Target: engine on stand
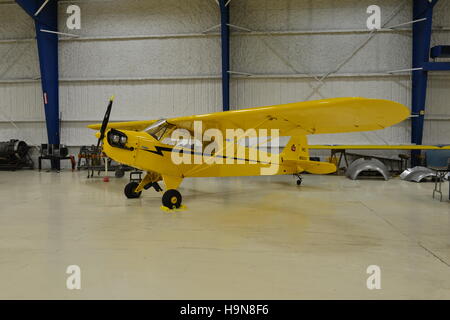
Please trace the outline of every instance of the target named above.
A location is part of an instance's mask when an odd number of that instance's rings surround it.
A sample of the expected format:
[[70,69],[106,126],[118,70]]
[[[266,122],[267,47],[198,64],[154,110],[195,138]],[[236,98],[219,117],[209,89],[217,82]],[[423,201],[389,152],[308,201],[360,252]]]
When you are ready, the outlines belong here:
[[0,142],[0,170],[6,170],[29,169],[34,169],[34,164],[29,154],[30,147],[23,141],[12,139],[7,142]]

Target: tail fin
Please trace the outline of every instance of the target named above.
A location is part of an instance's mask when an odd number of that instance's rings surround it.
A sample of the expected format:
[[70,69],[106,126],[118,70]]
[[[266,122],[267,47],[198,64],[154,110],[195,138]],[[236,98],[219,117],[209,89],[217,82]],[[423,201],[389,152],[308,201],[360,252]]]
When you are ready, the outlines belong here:
[[302,135],[303,136],[292,136],[280,155],[283,160],[309,160],[309,155],[308,144],[306,136]]
[[307,140],[306,136],[302,136],[292,136],[286,146],[281,153],[280,156],[282,162],[290,166],[295,166],[297,171],[300,172],[306,171],[315,174],[327,174],[332,173],[336,171],[336,166],[331,163],[325,162],[309,161],[309,153]]

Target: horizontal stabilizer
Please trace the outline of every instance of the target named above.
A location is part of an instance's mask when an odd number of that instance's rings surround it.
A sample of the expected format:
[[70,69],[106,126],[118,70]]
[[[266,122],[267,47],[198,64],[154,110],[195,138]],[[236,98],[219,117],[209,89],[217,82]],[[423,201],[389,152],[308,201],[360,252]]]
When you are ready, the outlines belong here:
[[283,164],[292,165],[296,165],[299,173],[305,171],[314,174],[328,174],[336,172],[337,168],[336,167],[333,163],[325,162],[314,161],[304,160],[284,160]]

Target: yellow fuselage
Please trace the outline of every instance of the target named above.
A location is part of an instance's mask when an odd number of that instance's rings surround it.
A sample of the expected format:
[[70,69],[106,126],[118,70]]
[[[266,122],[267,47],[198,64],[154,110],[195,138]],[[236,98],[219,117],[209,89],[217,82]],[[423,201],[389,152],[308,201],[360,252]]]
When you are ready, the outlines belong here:
[[[293,174],[299,172],[297,166],[290,164],[283,164],[283,159],[279,155],[267,153],[260,150],[255,151],[236,144],[233,147],[233,154],[215,155],[217,159],[222,158],[223,164],[212,163],[212,164],[205,163],[205,160],[212,160],[209,157],[190,149],[182,149],[186,152],[190,153],[191,162],[176,164],[172,161],[172,152],[178,152],[180,147],[165,144],[158,141],[145,132],[121,130],[128,138],[126,145],[127,149],[113,146],[108,143],[106,137],[103,142],[103,151],[111,158],[118,162],[149,172],[156,172],[163,175],[183,178],[188,177],[211,177],[234,176],[252,176],[261,175],[262,169],[271,167],[277,169],[271,174]],[[242,158],[242,150],[244,154]]]

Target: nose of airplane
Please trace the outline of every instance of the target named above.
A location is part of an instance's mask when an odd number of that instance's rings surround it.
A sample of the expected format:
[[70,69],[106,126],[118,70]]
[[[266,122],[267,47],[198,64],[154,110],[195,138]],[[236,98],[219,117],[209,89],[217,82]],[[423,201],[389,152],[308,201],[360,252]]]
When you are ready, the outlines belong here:
[[99,139],[101,135],[100,131],[99,131],[95,133],[95,137],[98,139]]
[[135,158],[135,153],[136,137],[132,136],[134,132],[123,130],[111,129],[106,132],[105,137],[102,144],[103,152],[109,157],[119,163],[131,166],[134,166]]

